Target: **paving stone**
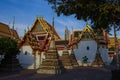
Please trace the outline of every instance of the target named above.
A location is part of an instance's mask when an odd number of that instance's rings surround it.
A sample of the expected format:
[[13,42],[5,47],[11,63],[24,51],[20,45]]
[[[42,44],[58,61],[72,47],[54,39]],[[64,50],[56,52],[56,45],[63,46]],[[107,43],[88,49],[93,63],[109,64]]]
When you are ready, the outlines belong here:
[[81,67],[74,69],[70,70],[69,69],[66,73],[54,75],[50,75],[46,74],[47,75],[43,74],[38,74],[37,75],[36,70],[23,70],[17,73],[16,71],[16,73],[2,74],[2,76],[0,72],[0,80],[110,80],[112,75],[111,76],[111,71],[112,67],[103,67],[105,68],[101,67],[102,68],[98,67],[100,68],[88,67]]

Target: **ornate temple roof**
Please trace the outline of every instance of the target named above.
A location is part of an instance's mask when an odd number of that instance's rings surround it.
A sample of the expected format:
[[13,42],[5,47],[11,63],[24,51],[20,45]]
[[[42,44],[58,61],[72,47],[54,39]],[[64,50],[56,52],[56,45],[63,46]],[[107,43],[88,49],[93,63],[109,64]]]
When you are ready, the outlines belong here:
[[79,41],[84,40],[93,40],[97,41],[98,39],[98,43],[103,44],[108,44],[109,42],[108,33],[103,30],[102,28],[100,32],[102,34],[98,35],[96,34],[99,32],[95,32],[88,24],[86,24],[83,30],[74,30],[71,35],[70,38],[70,43],[69,44],[70,46],[75,44],[76,45]]
[[88,37],[90,34],[94,40],[95,39],[95,35],[94,31],[90,28],[90,26],[86,24],[85,28],[82,30],[74,30],[71,35],[70,38],[70,43],[69,44],[70,46],[79,42],[86,34],[87,33],[89,33]]
[[[96,38],[95,34],[92,28],[87,24],[86,25],[82,32],[79,36],[79,40],[80,40],[84,37],[82,36],[88,35],[86,36],[91,36],[94,40]],[[89,34],[86,34],[87,33]]]
[[3,23],[0,23],[0,36],[3,37],[7,37],[12,38],[16,40],[16,39],[20,39],[19,38],[17,31],[13,29],[10,29],[9,26]]
[[19,39],[19,37],[17,31],[13,29],[11,29],[11,33],[13,37],[13,38],[18,39]]
[[40,32],[44,31],[48,33],[49,33],[51,34],[49,35],[54,34],[55,41],[57,39],[62,39],[60,37],[55,30],[55,28],[48,23],[48,22],[43,19],[45,18],[36,18],[35,22],[34,23],[31,28],[30,32]]
[[0,36],[5,37],[11,37],[11,34],[9,26],[3,23],[0,23]]
[[29,42],[28,38],[29,34],[30,33],[35,36],[36,40],[37,42],[38,40],[38,42],[41,46],[40,45],[40,50],[46,51],[48,49],[49,45],[50,41],[49,43],[49,38],[53,35],[56,41],[57,40],[61,40],[59,36],[55,30],[53,26],[52,26],[46,21],[42,18],[36,18],[36,19],[34,23],[31,28],[31,29],[28,30],[28,33],[27,31],[22,40],[23,41],[21,41],[19,46],[21,47],[23,45],[30,45]]
[[[114,37],[110,37],[109,40],[108,48],[110,48],[114,47],[115,49],[115,38]],[[120,39],[117,39],[117,45],[120,50]]]

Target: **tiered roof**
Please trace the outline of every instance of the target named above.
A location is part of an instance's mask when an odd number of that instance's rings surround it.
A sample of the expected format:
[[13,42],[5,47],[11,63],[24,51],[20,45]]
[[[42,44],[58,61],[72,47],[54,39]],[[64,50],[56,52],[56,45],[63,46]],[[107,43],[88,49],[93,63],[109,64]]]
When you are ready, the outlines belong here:
[[13,29],[10,29],[9,26],[3,23],[0,23],[0,37],[7,37],[12,38],[16,40],[16,39],[20,39],[19,38],[17,31]]
[[11,34],[9,26],[3,23],[0,23],[0,36],[5,37],[11,37]]
[[19,37],[16,30],[12,29],[11,30],[11,35],[12,35],[14,39],[19,39]]
[[55,41],[57,39],[61,39],[55,30],[53,26],[51,26],[48,22],[43,19],[45,18],[36,18],[36,19],[30,31],[31,32],[36,32],[34,33],[41,32],[46,32],[51,34],[49,35],[54,34]]
[[69,44],[70,46],[75,44],[76,45],[79,41],[84,40],[96,40],[97,41],[98,39],[98,43],[102,44],[100,43],[107,44],[108,44],[108,33],[103,30],[101,32],[102,34],[101,35],[97,35],[97,31],[96,33],[87,23],[85,27],[83,30],[76,30],[72,32],[70,39],[70,43]]
[[[88,38],[86,39],[90,38],[95,39],[95,37],[96,37],[94,32],[90,26],[86,24],[86,25],[82,33],[80,33],[82,34],[78,36],[80,36],[79,39],[80,40],[84,37]],[[90,37],[89,38],[89,36],[90,36]]]
[[54,36],[55,40],[60,40],[60,38],[56,31],[55,30],[53,26],[52,26],[46,21],[42,18],[36,18],[36,19],[30,30],[28,30],[28,31],[24,36],[22,40],[23,41],[21,41],[19,46],[21,47],[23,45],[30,45],[27,38],[28,38],[29,34],[28,36],[28,32],[35,36],[36,39],[40,45],[40,50],[47,51],[47,50],[49,46],[50,41],[49,43],[50,40],[49,40],[52,35]]

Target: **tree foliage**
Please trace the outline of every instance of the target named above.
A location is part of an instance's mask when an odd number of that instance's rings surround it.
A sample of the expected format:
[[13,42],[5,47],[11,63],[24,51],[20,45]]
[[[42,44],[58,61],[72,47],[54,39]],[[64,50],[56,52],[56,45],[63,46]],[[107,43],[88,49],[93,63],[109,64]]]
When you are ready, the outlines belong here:
[[6,55],[6,54],[15,55],[19,53],[19,49],[17,45],[17,42],[15,40],[8,38],[0,38],[0,54],[3,55],[1,54]]
[[110,30],[113,25],[116,25],[119,30],[120,22],[120,0],[47,0],[48,2],[48,3],[52,4],[52,8],[54,9],[58,16],[60,16],[62,14],[66,16],[73,15],[79,20],[83,20],[87,21],[90,20],[91,22],[91,26],[95,28],[100,28],[102,27],[103,29]]

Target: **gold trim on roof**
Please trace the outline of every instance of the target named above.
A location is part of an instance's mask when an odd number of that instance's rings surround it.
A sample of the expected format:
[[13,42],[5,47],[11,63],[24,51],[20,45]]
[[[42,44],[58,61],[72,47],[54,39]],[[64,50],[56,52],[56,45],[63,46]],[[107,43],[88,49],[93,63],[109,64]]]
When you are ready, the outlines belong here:
[[82,34],[79,35],[79,40],[81,40],[83,35],[85,32],[89,32],[95,40],[95,34],[92,28],[87,24],[86,25],[84,29],[83,28]]
[[[38,21],[38,25],[40,25],[43,29],[44,31],[42,32],[46,32],[50,34],[50,36],[53,32],[55,38],[57,39],[61,39],[60,38],[56,31],[55,30],[54,28],[52,32],[51,28],[52,30],[52,26],[48,23],[47,24],[47,20],[46,22],[43,17],[37,18],[39,17],[37,17],[29,31],[29,32],[36,33],[31,30],[35,30],[34,29],[36,26],[37,21]],[[28,30],[27,32],[24,36],[22,40],[24,41],[25,37],[27,37],[28,33]],[[37,31],[37,33],[38,33],[38,32]],[[23,41],[23,43],[24,43],[24,42]]]

